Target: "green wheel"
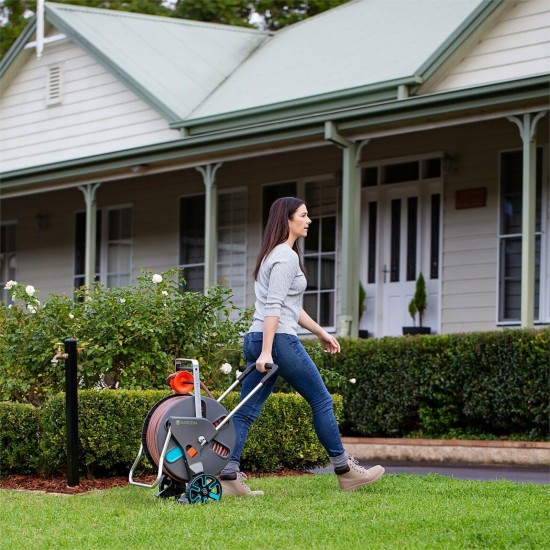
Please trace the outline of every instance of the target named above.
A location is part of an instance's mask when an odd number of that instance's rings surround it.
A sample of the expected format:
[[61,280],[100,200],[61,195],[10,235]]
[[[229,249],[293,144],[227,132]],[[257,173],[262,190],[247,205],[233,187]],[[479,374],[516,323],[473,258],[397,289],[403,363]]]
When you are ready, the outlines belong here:
[[222,493],[222,489],[220,481],[215,476],[208,474],[199,474],[192,479],[188,484],[186,492],[186,496],[189,503],[193,504],[198,503],[206,504],[212,502],[216,502],[220,500]]

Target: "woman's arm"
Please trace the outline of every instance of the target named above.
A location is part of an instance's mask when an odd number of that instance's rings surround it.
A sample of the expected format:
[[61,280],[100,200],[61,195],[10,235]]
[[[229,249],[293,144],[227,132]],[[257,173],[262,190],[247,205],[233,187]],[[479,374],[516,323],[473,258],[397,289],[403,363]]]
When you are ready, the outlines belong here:
[[332,354],[339,353],[340,351],[340,345],[336,338],[328,333],[317,323],[302,309],[297,323],[303,328],[313,333],[321,342],[327,351]]
[[256,361],[256,369],[261,372],[266,372],[265,363],[273,363],[272,352],[272,348],[274,337],[279,321],[279,317],[275,316],[266,316],[264,319],[264,326],[263,333],[262,350],[260,355]]

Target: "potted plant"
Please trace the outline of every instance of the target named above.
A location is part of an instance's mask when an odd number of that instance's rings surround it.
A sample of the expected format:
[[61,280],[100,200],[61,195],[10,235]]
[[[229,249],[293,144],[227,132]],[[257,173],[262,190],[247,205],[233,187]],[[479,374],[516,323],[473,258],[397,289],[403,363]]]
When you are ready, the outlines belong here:
[[[430,327],[423,327],[423,319],[424,313],[427,307],[427,297],[425,280],[422,273],[420,273],[416,281],[416,285],[415,292],[409,304],[408,309],[410,315],[413,320],[413,326],[403,326],[403,335],[426,334],[430,334],[431,330]],[[416,317],[418,314],[418,326],[416,326]]]
[[[359,282],[359,309],[358,322],[360,323],[363,314],[365,309],[366,292],[361,282]],[[360,338],[368,338],[369,335],[368,330],[363,330],[359,329],[358,334]]]

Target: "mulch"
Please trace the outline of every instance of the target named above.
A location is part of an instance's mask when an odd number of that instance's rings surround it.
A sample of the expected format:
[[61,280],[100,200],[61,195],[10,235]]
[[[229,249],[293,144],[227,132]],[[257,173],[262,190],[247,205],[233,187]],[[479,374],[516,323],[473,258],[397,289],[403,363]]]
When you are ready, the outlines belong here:
[[[49,493],[64,494],[80,494],[95,490],[101,490],[128,485],[128,477],[114,477],[94,479],[81,479],[79,485],[71,487],[67,485],[67,478],[63,476],[8,475],[8,476],[0,478],[0,490],[5,489],[29,491],[37,491]],[[146,482],[153,482],[147,479]],[[155,475],[150,477],[154,479]]]
[[[67,478],[61,475],[55,476],[13,475],[9,475],[4,477],[0,477],[0,490],[5,489],[27,491],[35,491],[56,494],[82,494],[94,490],[101,490],[124,486],[128,485],[128,476],[123,476],[92,479],[80,479],[79,485],[71,487],[67,485]],[[252,473],[248,474],[252,477],[275,476],[302,475],[312,475],[308,472],[286,469],[276,472],[266,474]],[[149,475],[147,476],[141,476],[138,480],[148,483],[152,483],[157,475]]]

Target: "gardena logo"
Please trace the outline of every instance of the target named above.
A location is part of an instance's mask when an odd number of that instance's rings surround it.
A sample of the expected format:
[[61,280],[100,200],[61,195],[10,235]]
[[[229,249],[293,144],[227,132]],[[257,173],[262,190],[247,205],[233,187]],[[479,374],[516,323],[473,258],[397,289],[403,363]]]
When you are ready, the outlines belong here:
[[188,425],[197,426],[198,424],[198,422],[193,420],[187,420],[179,419],[175,421],[175,425],[177,426],[184,425]]

